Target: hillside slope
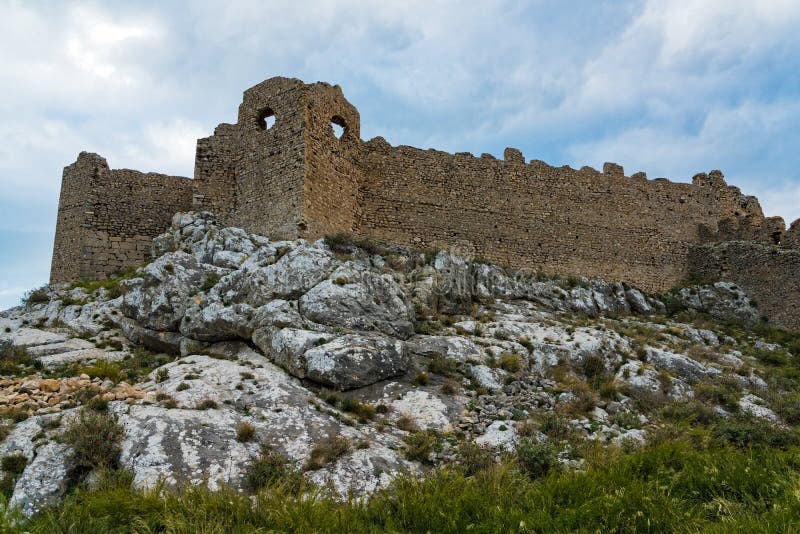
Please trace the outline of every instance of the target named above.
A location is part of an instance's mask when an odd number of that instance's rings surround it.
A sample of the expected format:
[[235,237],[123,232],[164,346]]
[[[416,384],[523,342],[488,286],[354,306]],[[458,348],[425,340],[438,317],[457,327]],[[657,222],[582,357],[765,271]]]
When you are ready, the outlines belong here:
[[29,294],[26,304],[0,314],[0,412],[4,418],[0,455],[4,460],[3,489],[24,516],[34,516],[80,487],[96,487],[106,467],[129,473],[133,488],[191,485],[253,493],[279,479],[328,488],[335,498],[370,496],[399,476],[424,475],[436,467],[518,461],[534,478],[553,469],[581,472],[592,469],[600,449],[611,456],[692,437],[728,446],[788,448],[798,442],[794,427],[800,420],[800,337],[764,325],[755,305],[734,285],[722,283],[682,288],[655,299],[625,285],[582,279],[561,280],[525,275],[448,253],[412,251],[334,236],[318,242],[280,241],[217,225],[209,213],[177,214],[169,231],[153,241],[153,263],[108,280],[42,288]]

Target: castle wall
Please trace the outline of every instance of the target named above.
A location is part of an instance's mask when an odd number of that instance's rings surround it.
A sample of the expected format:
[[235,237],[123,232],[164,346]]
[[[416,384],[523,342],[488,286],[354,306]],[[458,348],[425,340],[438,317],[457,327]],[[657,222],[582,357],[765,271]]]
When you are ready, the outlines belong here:
[[195,162],[195,192],[193,200],[194,209],[211,211],[222,221],[229,221],[233,219],[235,211],[236,173],[236,165],[239,158],[238,143],[238,130],[234,125],[226,124],[220,124],[215,130],[214,135],[206,138],[199,139],[197,143]]
[[[324,83],[306,84],[297,79],[271,78],[245,91],[236,124],[220,124],[212,136],[198,140],[194,180],[110,168],[102,157],[85,153],[64,170],[51,276],[54,282],[84,277],[97,278],[148,258],[151,238],[165,230],[174,212],[195,208],[213,211],[222,222],[276,239],[304,237],[313,239],[342,231],[414,248],[449,248],[468,256],[529,271],[566,276],[586,276],[630,283],[651,292],[663,292],[694,274],[737,281],[761,302],[766,315],[778,317],[782,324],[798,327],[781,295],[796,307],[800,221],[787,231],[781,218],[765,218],[757,200],[726,184],[720,171],[695,176],[691,184],[647,179],[642,172],[627,178],[621,166],[606,163],[602,173],[590,168],[552,167],[540,161],[526,162],[519,150],[507,149],[502,160],[402,146],[393,148],[381,138],[361,142],[359,111],[346,100],[340,87]],[[335,136],[330,123],[345,127],[341,139]]]
[[781,244],[787,247],[791,248],[800,249],[800,219],[798,219],[793,222],[789,228],[782,237]]
[[648,180],[641,175],[625,178],[621,167],[608,163],[603,174],[592,169],[555,168],[538,161],[526,164],[518,150],[509,149],[502,161],[489,156],[477,158],[469,154],[452,154],[403,146],[393,148],[380,138],[365,143],[363,156],[364,174],[362,214],[359,234],[408,246],[427,248],[454,247],[465,253],[485,260],[522,269],[562,275],[580,275],[627,282],[652,292],[665,291],[686,277],[688,246],[719,234],[721,221],[734,220],[733,226],[750,228],[764,221],[758,202],[725,184],[720,173],[696,176],[694,184],[673,183],[663,179]]
[[[220,124],[212,136],[198,141],[195,177],[197,189],[194,202],[195,208],[213,211],[221,221],[270,236],[274,239],[304,237],[316,238],[330,233],[354,231],[360,212],[359,186],[362,180],[359,160],[361,153],[359,112],[344,97],[340,88],[325,83],[305,84],[297,79],[273,78],[246,90],[236,125]],[[331,126],[332,122],[345,127],[341,139],[335,136]],[[265,117],[274,117],[274,124],[269,127],[264,121]]]
[[[301,235],[313,239],[340,232],[354,233],[360,217],[361,211],[360,183],[362,183],[360,125],[359,112],[344,98],[340,87],[319,83],[308,86],[305,97],[306,109],[306,170],[304,216]],[[341,138],[336,138],[331,125],[332,121],[345,128]]]
[[50,283],[74,280],[81,277],[82,267],[82,245],[85,235],[85,222],[88,216],[88,200],[94,186],[94,176],[103,168],[108,169],[104,159],[96,155],[82,152],[74,163],[64,168],[62,176],[53,253],[51,264]]
[[193,186],[190,179],[151,173],[143,173],[127,169],[111,170],[105,159],[95,154],[81,153],[76,163],[65,168],[51,271],[51,283],[83,278],[98,279],[128,266],[144,262],[149,258],[152,238],[166,230],[175,212],[191,210]]
[[[275,239],[296,237],[303,218],[305,169],[305,111],[301,103],[304,84],[299,80],[284,78],[273,78],[245,91],[238,117],[236,147],[239,156],[236,165],[235,211],[229,223],[246,228],[250,231],[267,235]],[[269,115],[275,117],[275,124],[268,129],[262,120]]]
[[780,248],[750,241],[733,241],[711,245],[696,246],[692,248],[689,259],[689,271],[692,276],[700,279],[732,281],[741,286],[750,298],[754,300],[760,312],[771,322],[789,329],[800,330],[800,249]]

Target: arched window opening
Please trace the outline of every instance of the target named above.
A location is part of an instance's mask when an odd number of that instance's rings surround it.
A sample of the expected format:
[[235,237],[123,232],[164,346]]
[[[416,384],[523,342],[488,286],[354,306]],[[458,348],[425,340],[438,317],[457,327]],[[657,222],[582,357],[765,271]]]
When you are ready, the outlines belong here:
[[276,120],[274,112],[271,108],[266,108],[258,114],[258,118],[257,123],[259,128],[265,131],[271,129],[274,125]]
[[331,118],[331,127],[334,135],[337,139],[341,139],[345,133],[347,128],[346,124],[343,118],[339,116],[335,116]]

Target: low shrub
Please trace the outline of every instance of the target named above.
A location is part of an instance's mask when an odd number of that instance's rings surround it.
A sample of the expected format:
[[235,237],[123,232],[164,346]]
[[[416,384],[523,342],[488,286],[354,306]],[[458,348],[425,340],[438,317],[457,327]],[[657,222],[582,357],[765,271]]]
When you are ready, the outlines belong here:
[[260,455],[250,466],[245,476],[244,485],[252,494],[264,488],[277,485],[281,486],[290,493],[294,493],[300,486],[302,481],[302,475],[285,457],[268,446],[263,446]]
[[446,379],[440,387],[441,393],[448,395],[453,395],[457,393],[460,387],[458,382],[454,380],[450,379]]
[[95,396],[88,401],[85,405],[86,408],[95,411],[100,412],[105,412],[108,408],[108,401],[105,400],[98,396]]
[[791,446],[800,444],[797,432],[793,429],[781,427],[767,421],[745,416],[738,416],[720,420],[713,428],[713,436],[724,444],[729,444],[740,448],[767,447],[778,449],[785,449]]
[[409,432],[415,432],[419,430],[419,429],[416,423],[412,418],[407,415],[402,415],[397,419],[396,424],[397,428]]
[[256,429],[251,423],[247,422],[243,422],[238,425],[237,430],[236,438],[238,442],[244,443],[249,442],[254,440],[256,436]]
[[491,450],[471,442],[464,442],[458,449],[458,464],[466,476],[471,476],[487,469],[494,464],[494,459]]
[[49,286],[42,286],[40,287],[26,292],[22,298],[22,304],[25,306],[31,306],[37,304],[47,303],[50,299],[49,294]]
[[0,479],[0,497],[9,498],[13,493],[17,480],[24,470],[27,465],[28,461],[27,457],[20,453],[16,453],[2,458],[0,463],[0,467],[4,473]]
[[429,376],[426,372],[421,372],[416,375],[412,381],[412,384],[419,386],[423,386],[428,384],[430,380]]
[[155,380],[158,384],[164,382],[169,379],[169,370],[166,368],[161,367],[163,368],[160,368],[156,371]]
[[105,360],[98,360],[96,363],[90,366],[80,368],[78,373],[86,374],[91,378],[109,379],[116,384],[128,376],[122,372],[119,364],[118,363]]
[[360,421],[364,422],[375,417],[376,409],[374,405],[367,403],[361,402],[354,398],[350,397],[345,397],[341,402],[341,406],[342,410],[356,415]]
[[201,400],[196,403],[195,409],[200,410],[218,409],[218,403],[212,399],[207,398]]
[[61,440],[72,448],[71,462],[79,472],[87,472],[98,467],[117,468],[118,464],[124,430],[118,421],[116,416],[108,413],[82,409],[77,417],[71,422],[61,436]]
[[498,363],[498,366],[504,370],[511,373],[518,373],[522,368],[523,361],[521,355],[514,353],[505,353],[500,356]]
[[414,461],[418,461],[422,463],[429,463],[431,455],[438,442],[438,438],[436,434],[430,431],[417,431],[403,437],[403,439],[406,444],[404,452],[407,459]]
[[221,278],[220,274],[213,272],[211,272],[206,275],[206,277],[204,281],[200,288],[200,292],[206,292],[213,288],[217,284]]
[[520,470],[524,472],[533,478],[541,478],[559,467],[555,448],[550,443],[538,443],[529,438],[523,437],[518,442],[516,448],[516,457]]
[[316,470],[321,468],[344,455],[350,450],[351,445],[349,440],[342,436],[335,435],[327,438],[317,443],[310,452],[310,456],[306,466],[306,470]]
[[457,370],[457,363],[454,361],[441,354],[435,354],[427,364],[427,368],[430,373],[448,377],[454,374]]

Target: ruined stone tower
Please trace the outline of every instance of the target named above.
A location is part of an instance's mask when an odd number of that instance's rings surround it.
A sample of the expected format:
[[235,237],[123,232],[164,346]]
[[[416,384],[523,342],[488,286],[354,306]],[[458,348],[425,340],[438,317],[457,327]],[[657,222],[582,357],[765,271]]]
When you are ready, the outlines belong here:
[[761,304],[761,311],[785,325],[800,328],[800,221],[787,231],[783,219],[765,217],[757,200],[728,185],[719,171],[697,174],[690,183],[675,183],[662,178],[650,180],[641,172],[626,177],[623,167],[607,162],[601,172],[591,168],[553,167],[539,160],[526,161],[518,149],[507,148],[502,158],[389,145],[382,137],[361,141],[359,115],[338,86],[274,77],[245,91],[236,124],[220,124],[212,136],[198,140],[194,180],[128,170],[111,170],[101,156],[84,153],[64,170],[51,275],[52,282],[99,277],[148,259],[150,240],[166,229],[173,213],[192,209],[213,211],[222,222],[277,239],[304,237],[314,239],[341,231],[414,248],[453,248],[494,263],[556,275],[593,277],[633,284],[651,292],[661,292],[690,277],[710,277],[738,282]]
[[[221,124],[212,136],[198,141],[195,175],[196,187],[195,206],[210,210],[227,223],[278,238],[317,237],[341,231],[355,232],[359,216],[359,187],[362,181],[359,163],[361,149],[359,113],[344,97],[340,88],[325,83],[305,84],[298,79],[272,78],[245,91],[236,125]],[[338,139],[331,125],[341,126],[343,133]]]

